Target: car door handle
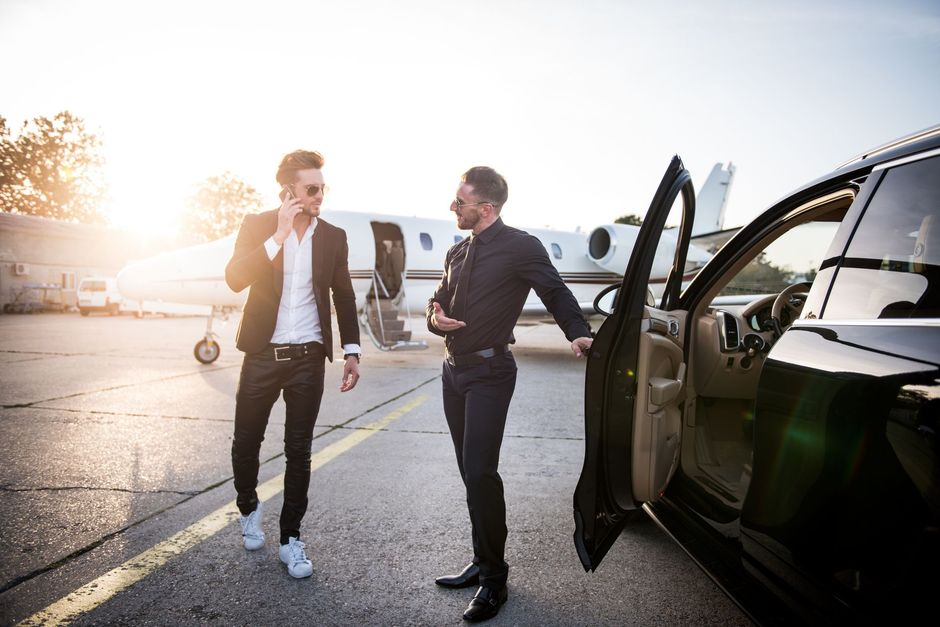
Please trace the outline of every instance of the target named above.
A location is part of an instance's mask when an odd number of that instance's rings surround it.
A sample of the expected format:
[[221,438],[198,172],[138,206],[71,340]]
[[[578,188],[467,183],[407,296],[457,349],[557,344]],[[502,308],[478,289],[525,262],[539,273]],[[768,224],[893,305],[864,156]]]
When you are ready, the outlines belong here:
[[676,400],[683,386],[686,367],[685,362],[680,365],[675,379],[660,377],[651,377],[649,381],[649,398],[650,410],[654,411],[663,406]]

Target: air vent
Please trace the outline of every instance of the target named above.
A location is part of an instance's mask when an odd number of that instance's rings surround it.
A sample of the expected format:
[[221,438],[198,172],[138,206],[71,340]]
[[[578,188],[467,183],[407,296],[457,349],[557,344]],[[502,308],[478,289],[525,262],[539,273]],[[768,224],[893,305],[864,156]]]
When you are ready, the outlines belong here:
[[738,350],[740,342],[740,338],[736,319],[730,313],[723,311],[718,311],[716,313],[722,345],[720,349],[724,352],[733,352]]

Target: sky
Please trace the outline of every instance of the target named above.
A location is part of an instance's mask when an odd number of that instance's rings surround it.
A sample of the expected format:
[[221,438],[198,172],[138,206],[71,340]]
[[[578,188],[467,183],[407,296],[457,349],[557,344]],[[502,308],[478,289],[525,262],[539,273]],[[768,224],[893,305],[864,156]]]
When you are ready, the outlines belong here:
[[511,195],[501,215],[511,225],[589,230],[628,212],[642,216],[672,155],[678,153],[700,186],[714,163],[732,161],[737,169],[724,225],[741,226],[779,198],[865,150],[940,122],[940,3],[933,1],[864,2],[738,2],[709,0],[662,3],[604,0],[422,0],[323,2],[317,0],[110,2],[54,0],[0,0],[0,57],[5,60],[0,112],[14,130],[25,120],[69,109],[101,136],[111,197],[107,210],[117,226],[151,232],[170,232],[199,182],[228,170],[257,188],[270,208],[278,206],[275,171],[283,154],[299,148],[317,150],[326,156],[324,175],[331,188],[323,210],[347,210],[450,219],[449,206],[462,172],[474,165],[491,165],[507,177]]

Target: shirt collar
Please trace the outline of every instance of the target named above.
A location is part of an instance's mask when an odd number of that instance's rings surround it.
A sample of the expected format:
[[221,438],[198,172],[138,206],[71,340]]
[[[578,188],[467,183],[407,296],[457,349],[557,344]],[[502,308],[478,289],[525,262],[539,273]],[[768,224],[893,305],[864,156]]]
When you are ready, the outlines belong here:
[[470,234],[471,242],[478,240],[481,244],[486,244],[494,240],[495,238],[504,227],[504,223],[502,222],[501,217],[498,217],[496,221],[478,235]]
[[312,238],[318,224],[318,217],[313,217],[304,234],[302,237],[301,242],[305,241]]

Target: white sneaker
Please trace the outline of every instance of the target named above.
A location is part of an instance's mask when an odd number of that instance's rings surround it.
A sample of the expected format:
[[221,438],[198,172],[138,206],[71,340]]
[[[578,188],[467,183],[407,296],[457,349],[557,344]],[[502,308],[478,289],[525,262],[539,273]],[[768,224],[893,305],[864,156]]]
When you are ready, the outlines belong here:
[[296,538],[290,536],[288,544],[280,545],[279,554],[281,561],[287,565],[290,576],[297,578],[303,578],[312,576],[312,564],[305,554],[305,544]]
[[261,527],[262,507],[262,503],[259,499],[256,509],[247,516],[240,516],[240,522],[244,546],[249,551],[261,549],[264,545],[264,534]]

